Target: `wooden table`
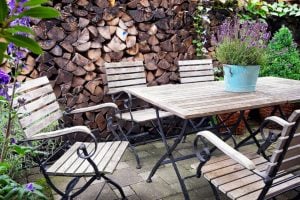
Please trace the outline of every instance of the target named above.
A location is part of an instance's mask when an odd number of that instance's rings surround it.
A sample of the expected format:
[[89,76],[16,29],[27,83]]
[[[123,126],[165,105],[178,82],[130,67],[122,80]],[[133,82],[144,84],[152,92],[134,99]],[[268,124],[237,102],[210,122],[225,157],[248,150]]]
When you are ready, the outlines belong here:
[[[158,109],[161,109],[172,113],[185,120],[184,126],[182,130],[185,130],[188,119],[214,115],[231,112],[240,111],[268,106],[279,105],[284,103],[300,101],[300,81],[279,78],[271,77],[258,78],[258,80],[256,92],[246,93],[234,93],[224,91],[224,82],[222,81],[209,82],[185,84],[168,85],[138,88],[127,88],[125,91],[145,101],[150,103]],[[169,163],[172,163],[182,189],[185,199],[189,199],[188,193],[183,180],[179,172],[175,162],[177,161],[172,154],[176,147],[184,136],[184,131],[182,131],[172,146],[168,144],[162,128],[162,123],[158,119],[158,124],[160,128],[160,133],[166,149],[166,152],[156,164],[152,170],[146,182],[151,182],[151,177],[153,176],[160,165],[166,163],[164,160],[169,157]]]
[[258,80],[256,92],[246,93],[233,93],[224,91],[224,82],[222,81],[209,82],[185,84],[168,85],[156,86],[144,88],[127,88],[125,91],[153,105],[170,112],[184,119],[190,119],[198,117],[206,116],[243,110],[275,105],[290,102],[300,101],[300,81],[271,77],[258,78]]

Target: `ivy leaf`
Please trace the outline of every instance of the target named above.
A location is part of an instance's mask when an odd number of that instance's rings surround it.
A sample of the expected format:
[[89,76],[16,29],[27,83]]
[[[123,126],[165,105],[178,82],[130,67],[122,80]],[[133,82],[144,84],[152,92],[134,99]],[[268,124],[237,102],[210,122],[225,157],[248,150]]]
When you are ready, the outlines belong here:
[[29,0],[28,2],[24,3],[24,6],[35,7],[33,6],[38,6],[44,3],[48,2],[48,0]]
[[267,13],[269,12],[269,8],[268,7],[264,5],[264,6],[261,7],[261,9]]
[[8,8],[6,0],[0,0],[0,22],[3,22],[6,18],[8,14]]
[[53,8],[47,7],[38,6],[38,7],[31,8],[27,10],[26,10],[19,15],[18,14],[18,18],[26,16],[37,18],[45,19],[46,18],[54,18],[59,16],[60,14],[57,10]]
[[42,54],[43,51],[42,50],[38,43],[32,39],[24,36],[18,35],[10,36],[12,35],[4,35],[5,38],[11,42],[12,42],[16,45],[20,47],[22,47],[26,48],[36,54]]
[[5,31],[6,31],[13,34],[15,33],[22,32],[31,34],[35,34],[34,33],[29,27],[17,25],[18,26],[14,26],[6,29]]

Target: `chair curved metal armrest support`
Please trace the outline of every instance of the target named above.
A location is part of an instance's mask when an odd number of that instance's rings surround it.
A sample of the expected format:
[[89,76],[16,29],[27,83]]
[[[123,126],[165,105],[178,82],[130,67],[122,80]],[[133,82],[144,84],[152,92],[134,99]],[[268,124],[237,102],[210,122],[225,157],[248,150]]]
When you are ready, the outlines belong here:
[[197,136],[201,136],[203,137],[218,148],[220,150],[234,160],[246,168],[250,170],[255,170],[255,164],[249,159],[245,156],[239,152],[237,151],[222,140],[213,133],[209,131],[202,131],[198,133],[197,132]]
[[87,112],[94,112],[100,109],[107,108],[113,108],[118,110],[118,106],[114,103],[104,103],[102,104],[97,105],[93,106],[92,106],[81,108],[75,109],[70,111],[66,111],[65,114],[73,114]]
[[[129,97],[127,99],[123,100],[124,108],[128,110],[130,115],[131,120],[132,124],[134,120],[133,121],[132,108],[132,104],[133,106],[132,100],[132,96],[129,92],[125,91],[120,91],[115,97],[114,93],[112,96],[113,102],[117,102],[115,101],[117,100],[124,94],[125,94]],[[120,119],[122,119],[122,112],[117,112],[115,113],[120,115]]]
[[[272,116],[265,118],[265,119],[261,125],[259,129],[260,129],[260,132],[263,139],[263,140],[267,141],[265,140],[267,139],[264,132],[264,128],[270,123],[274,123],[280,125],[282,127],[287,127],[291,126],[295,124],[295,122],[289,122],[277,116]],[[279,136],[275,137],[278,138],[278,137]]]

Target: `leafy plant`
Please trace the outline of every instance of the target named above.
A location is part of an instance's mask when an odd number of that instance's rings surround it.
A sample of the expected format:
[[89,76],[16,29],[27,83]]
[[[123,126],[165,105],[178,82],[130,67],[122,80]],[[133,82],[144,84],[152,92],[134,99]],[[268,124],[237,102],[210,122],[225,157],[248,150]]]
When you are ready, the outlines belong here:
[[51,18],[59,16],[59,12],[53,8],[47,7],[42,6],[42,4],[49,0],[31,0],[27,1],[21,0],[9,0],[9,7],[6,0],[0,0],[0,53],[0,63],[2,63],[4,57],[8,57],[5,53],[9,43],[14,43],[16,46],[25,48],[37,54],[41,54],[42,50],[36,41],[32,39],[33,35],[33,31],[29,28],[19,23],[19,22],[23,20],[27,21],[28,17],[41,18]]
[[274,76],[293,79],[300,80],[300,55],[296,45],[293,39],[293,36],[290,30],[286,27],[282,27],[278,32],[276,32],[274,36],[270,42],[267,48],[267,63],[262,67],[261,72],[261,76]]
[[22,185],[23,184],[18,184],[16,181],[12,180],[9,176],[5,175],[0,175],[0,199],[47,199],[47,198],[42,192],[43,188],[39,185],[34,183],[30,183]]
[[216,52],[216,57],[220,62],[224,64],[241,65],[262,65],[265,60],[265,53],[266,45],[270,37],[270,34],[267,30],[268,27],[266,23],[256,21],[258,22],[241,21],[237,19],[232,20],[228,18],[219,28],[217,35],[213,37],[217,45]]
[[197,33],[198,37],[197,39],[193,40],[193,44],[194,44],[196,49],[196,53],[197,57],[202,58],[207,52],[206,48],[203,46],[207,43],[206,36],[207,38],[207,33],[209,28],[210,20],[208,16],[208,12],[210,9],[209,7],[205,7],[201,4],[199,4],[193,16],[195,32]]
[[283,2],[267,3],[266,1],[258,0],[251,0],[246,3],[244,7],[245,9],[245,13],[241,13],[241,16],[245,19],[255,19],[258,17],[264,19],[275,16],[277,17],[292,16],[299,17],[300,15],[300,9],[299,5],[295,4],[291,4]]
[[[5,59],[7,66],[11,68],[11,73],[9,74],[0,70],[0,98],[1,124],[0,148],[1,152],[0,163],[0,199],[46,199],[46,197],[41,193],[42,187],[37,184],[31,183],[24,185],[18,183],[14,180],[14,175],[19,172],[25,159],[26,155],[40,153],[31,147],[18,145],[15,138],[16,134],[14,127],[15,126],[16,112],[13,108],[13,101],[15,96],[15,92],[18,85],[16,78],[24,65],[22,60],[25,56],[26,52],[30,51],[36,54],[41,54],[42,50],[38,43],[33,39],[34,37],[33,32],[29,26],[30,17],[37,18],[51,18],[59,16],[59,12],[53,8],[47,7],[40,5],[48,2],[48,0],[0,0],[0,64],[2,64],[4,59]],[[10,95],[8,92],[10,88]]]

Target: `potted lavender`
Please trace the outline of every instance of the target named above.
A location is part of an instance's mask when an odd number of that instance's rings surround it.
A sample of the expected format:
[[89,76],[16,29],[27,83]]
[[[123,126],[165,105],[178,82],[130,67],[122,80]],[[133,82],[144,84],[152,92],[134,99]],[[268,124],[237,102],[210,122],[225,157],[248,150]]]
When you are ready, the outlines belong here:
[[251,92],[255,91],[255,88],[260,66],[265,62],[266,56],[266,45],[270,37],[270,34],[267,30],[268,27],[266,23],[257,21],[253,22],[227,19],[219,28],[216,35],[214,38],[217,44],[216,53],[216,57],[223,65],[224,72],[225,90],[232,92]]

